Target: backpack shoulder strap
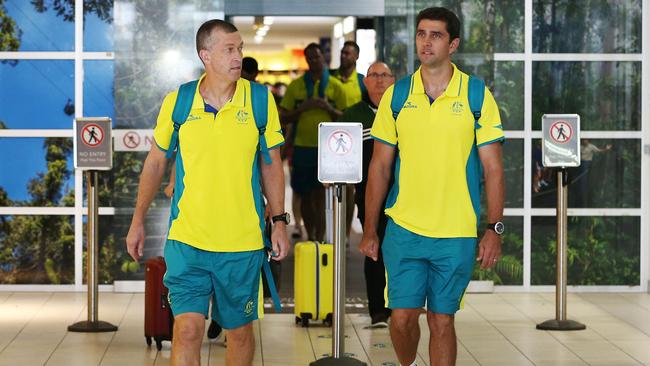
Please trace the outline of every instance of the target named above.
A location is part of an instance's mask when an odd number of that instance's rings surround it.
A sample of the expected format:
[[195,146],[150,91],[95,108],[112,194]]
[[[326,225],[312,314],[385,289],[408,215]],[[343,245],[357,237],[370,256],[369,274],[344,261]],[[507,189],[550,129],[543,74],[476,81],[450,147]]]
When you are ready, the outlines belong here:
[[357,78],[358,82],[362,95],[367,94],[367,90],[363,81],[365,76],[365,75],[358,73],[357,74]]
[[166,153],[167,158],[171,158],[178,147],[178,136],[180,127],[184,124],[190,113],[198,81],[197,79],[183,84],[178,88],[178,93],[172,114],[172,120],[174,124],[174,132],[173,130],[169,148]]
[[393,118],[396,120],[410,93],[412,75],[409,75],[397,81],[394,85],[393,93],[391,101],[391,109],[393,113]]
[[266,86],[254,82],[250,82],[251,88],[251,99],[253,114],[259,134],[259,145],[265,164],[271,164],[271,160],[265,136],[266,129],[268,118],[268,90]]
[[472,75],[469,77],[468,88],[468,99],[471,111],[474,117],[475,123],[475,130],[480,129],[479,120],[481,117],[481,112],[484,99],[485,89],[485,82],[481,79]]

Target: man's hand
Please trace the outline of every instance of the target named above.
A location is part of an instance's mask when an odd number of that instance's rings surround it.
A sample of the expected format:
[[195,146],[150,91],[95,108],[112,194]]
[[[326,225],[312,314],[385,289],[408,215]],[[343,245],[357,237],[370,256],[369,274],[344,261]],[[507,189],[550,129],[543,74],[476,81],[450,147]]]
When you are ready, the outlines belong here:
[[367,235],[365,232],[358,247],[359,251],[364,255],[369,257],[375,261],[379,260],[378,259],[379,247],[379,239],[376,233],[368,233]]
[[482,260],[480,268],[485,269],[491,268],[497,262],[501,255],[501,237],[492,230],[486,230],[482,239],[479,244],[479,254],[476,260],[481,262]]
[[141,223],[132,222],[132,223],[126,238],[126,242],[127,250],[131,257],[137,262],[143,255],[145,236],[144,225]]
[[271,258],[274,260],[279,261],[283,259],[288,255],[289,249],[289,242],[286,231],[286,224],[281,221],[277,221],[273,226],[271,238],[273,251]]

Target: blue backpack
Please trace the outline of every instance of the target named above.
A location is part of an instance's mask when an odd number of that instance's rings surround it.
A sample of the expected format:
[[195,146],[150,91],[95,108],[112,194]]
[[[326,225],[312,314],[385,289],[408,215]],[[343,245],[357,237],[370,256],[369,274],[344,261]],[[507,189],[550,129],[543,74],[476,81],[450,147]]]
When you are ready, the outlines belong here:
[[[483,168],[478,155],[476,131],[481,128],[479,121],[481,117],[481,110],[483,105],[485,89],[485,82],[481,79],[470,75],[468,85],[468,102],[475,121],[474,128],[475,133],[474,146],[471,153],[470,159],[472,158],[477,161],[473,169],[467,171],[468,174],[476,177],[479,182],[478,185],[468,187],[477,218],[480,216],[480,194],[483,183],[482,179],[483,173]],[[395,83],[391,103],[391,108],[394,118],[397,122],[397,118],[409,95],[412,90],[412,74],[399,80]]]
[[[190,113],[198,83],[198,79],[183,84],[179,87],[178,94],[172,115],[172,120],[174,124],[174,128],[169,147],[166,154],[167,158],[171,158],[179,146],[179,131],[181,127],[186,121]],[[254,82],[250,82],[251,88],[251,99],[253,114],[259,134],[259,148],[264,160],[264,164],[271,164],[271,160],[266,139],[264,135],[266,128],[268,116],[268,89],[263,85]],[[281,305],[268,260],[266,258],[263,262],[263,268],[274,304],[276,312],[281,312]],[[272,251],[272,245],[269,237],[263,240],[266,248]]]

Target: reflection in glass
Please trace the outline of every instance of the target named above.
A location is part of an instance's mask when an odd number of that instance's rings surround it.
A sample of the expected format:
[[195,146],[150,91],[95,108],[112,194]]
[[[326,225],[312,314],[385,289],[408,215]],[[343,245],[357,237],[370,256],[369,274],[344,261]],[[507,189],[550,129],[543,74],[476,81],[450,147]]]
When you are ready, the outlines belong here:
[[[113,51],[113,0],[103,0],[99,1],[93,0],[84,0],[84,8],[86,8],[86,12],[84,20],[84,51],[89,52],[109,52]],[[89,7],[92,11],[87,11]]]
[[641,53],[642,9],[641,0],[597,0],[585,1],[563,0],[533,0],[533,52],[566,53]]
[[[16,60],[14,62],[0,64],[0,121],[4,122],[6,128],[17,129],[51,129],[72,128],[72,120],[74,116],[74,61]],[[38,113],[32,113],[34,108],[38,108]]]
[[541,130],[541,118],[543,114],[548,113],[558,114],[562,113],[571,114],[576,113],[581,116],[581,130],[640,130],[641,124],[641,62],[533,62],[533,129]]
[[[495,285],[523,285],[523,217],[504,217],[503,221],[507,231],[503,234],[502,241],[502,255],[500,259],[493,268],[485,270],[481,270],[479,261],[475,263],[472,280],[492,280]],[[482,238],[482,231],[478,236]],[[485,226],[481,226],[481,232]]]
[[[638,286],[640,282],[640,217],[568,217],[568,285],[615,285]],[[556,278],[556,217],[534,217],[532,220],[531,285],[554,285]]]
[[3,21],[2,35],[8,39],[2,39],[3,45],[7,43],[11,46],[5,51],[74,51],[74,2],[58,2],[42,1],[10,0],[9,1],[0,2],[0,13],[4,13],[9,18]]
[[0,216],[0,270],[0,284],[70,284],[74,282],[74,216],[40,216],[34,215],[32,216]]
[[72,139],[66,138],[22,138],[2,137],[0,141],[0,156],[5,157],[0,160],[0,206],[74,206],[74,182],[72,148]]
[[114,61],[110,60],[95,60],[91,61],[84,61],[84,116],[93,117],[109,117],[114,120],[115,114],[115,107],[113,95],[114,69]]
[[[641,191],[641,151],[640,140],[632,139],[582,139],[581,144],[582,163],[580,167],[568,169],[569,179],[569,190],[568,195],[569,207],[582,208],[639,208]],[[556,184],[557,169],[542,167],[541,141],[536,138],[533,142],[532,185],[532,206],[538,208],[546,208],[556,207],[557,191]]]

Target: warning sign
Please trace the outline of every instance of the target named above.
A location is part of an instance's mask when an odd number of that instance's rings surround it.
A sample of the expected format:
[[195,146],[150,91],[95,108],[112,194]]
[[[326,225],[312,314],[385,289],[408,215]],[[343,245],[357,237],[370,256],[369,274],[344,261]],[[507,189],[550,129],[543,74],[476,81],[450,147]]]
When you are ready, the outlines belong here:
[[571,138],[573,131],[570,124],[566,121],[561,120],[553,123],[550,128],[550,135],[552,139],[556,142],[561,143],[567,143]]
[[542,148],[542,159],[544,167],[576,167],[580,165],[580,140],[579,136],[580,126],[580,117],[576,114],[545,114],[542,118],[542,135],[543,139]]
[[81,133],[82,142],[86,145],[92,147],[98,146],[103,140],[104,136],[104,132],[101,126],[95,123],[91,123],[84,126]]
[[321,183],[357,183],[361,181],[362,177],[362,124],[349,122],[324,122],[319,125],[318,166],[318,178]]
[[350,153],[352,145],[352,137],[347,131],[343,130],[338,130],[331,133],[328,142],[328,146],[333,153],[339,155],[344,155]]
[[75,133],[74,146],[74,164],[75,168],[86,170],[110,170],[112,167],[112,158],[111,119],[107,117],[88,117],[74,119],[74,129]]
[[119,129],[117,130],[113,130],[114,142],[114,147],[115,151],[149,151],[154,143],[153,130],[149,129]]

